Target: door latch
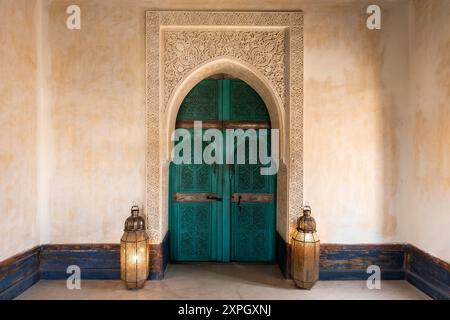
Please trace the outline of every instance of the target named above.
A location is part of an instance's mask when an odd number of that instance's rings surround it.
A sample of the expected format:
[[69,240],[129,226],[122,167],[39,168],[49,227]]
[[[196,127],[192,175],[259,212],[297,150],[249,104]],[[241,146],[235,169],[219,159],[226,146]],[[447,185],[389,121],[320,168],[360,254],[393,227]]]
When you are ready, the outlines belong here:
[[238,197],[237,206],[240,212],[242,211],[241,201],[242,197],[242,195],[239,195]]

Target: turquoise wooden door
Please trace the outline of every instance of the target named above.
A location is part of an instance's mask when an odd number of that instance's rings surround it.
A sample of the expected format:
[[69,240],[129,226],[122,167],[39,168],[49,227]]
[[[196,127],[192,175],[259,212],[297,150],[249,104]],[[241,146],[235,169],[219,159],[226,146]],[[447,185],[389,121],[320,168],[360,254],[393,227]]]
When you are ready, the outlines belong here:
[[[249,140],[239,139],[245,131],[237,134],[234,142],[235,160],[233,164],[170,164],[169,220],[171,257],[172,261],[245,261],[249,262],[260,261],[269,262],[274,260],[275,208],[275,195],[276,175],[266,176],[260,174],[261,163],[258,158],[256,163],[249,165]],[[192,134],[194,121],[202,121],[204,129],[215,128],[225,133],[227,129],[256,129],[257,139],[266,138],[257,128],[268,128],[270,124],[269,116],[263,101],[256,92],[243,81],[235,80],[217,80],[209,79],[201,82],[187,95],[180,109],[177,119],[177,128],[184,128]],[[244,143],[245,164],[236,164],[239,144]],[[227,147],[225,138],[222,145],[224,154]],[[195,136],[191,135],[193,149]]]

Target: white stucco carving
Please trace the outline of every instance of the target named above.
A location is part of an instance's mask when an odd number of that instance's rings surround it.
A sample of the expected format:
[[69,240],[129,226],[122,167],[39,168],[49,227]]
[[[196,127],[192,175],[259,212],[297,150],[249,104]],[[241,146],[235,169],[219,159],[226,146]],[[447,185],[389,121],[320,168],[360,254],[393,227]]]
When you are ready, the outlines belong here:
[[164,53],[164,104],[166,104],[174,89],[188,72],[192,71],[197,66],[216,57],[232,57],[247,63],[258,69],[269,81],[282,100],[284,99],[285,52],[284,47],[285,32],[283,30],[277,31],[255,31],[195,30],[183,31],[163,31]]
[[187,82],[197,78],[191,74],[207,62],[218,58],[228,58],[251,66],[261,78],[261,83],[268,83],[275,97],[271,100],[282,101],[271,108],[282,108],[276,112],[281,115],[280,119],[286,143],[284,160],[277,184],[279,208],[277,212],[277,231],[288,241],[289,232],[301,210],[303,193],[303,14],[298,12],[187,12],[148,11],[146,17],[147,113],[147,154],[146,211],[151,241],[159,244],[167,231],[168,167],[163,149],[168,134],[166,119],[176,119],[176,114],[168,116],[168,112],[176,112],[176,108],[166,108],[173,95],[180,95],[179,89],[195,85]]

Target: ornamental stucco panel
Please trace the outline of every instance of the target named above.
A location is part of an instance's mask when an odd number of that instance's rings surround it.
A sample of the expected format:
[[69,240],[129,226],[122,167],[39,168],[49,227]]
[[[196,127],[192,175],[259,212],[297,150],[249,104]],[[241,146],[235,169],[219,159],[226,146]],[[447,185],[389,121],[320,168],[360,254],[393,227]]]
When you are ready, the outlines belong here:
[[147,113],[147,171],[146,212],[150,236],[153,243],[159,243],[167,232],[168,218],[167,205],[160,202],[167,201],[168,166],[161,154],[161,147],[165,132],[161,126],[167,117],[167,104],[173,94],[190,73],[206,62],[221,57],[232,58],[252,66],[271,87],[279,100],[286,116],[283,124],[287,142],[287,157],[278,181],[278,201],[283,203],[277,213],[277,230],[287,240],[289,236],[289,231],[301,210],[303,190],[302,152],[303,144],[303,14],[299,12],[186,12],[148,11],[146,17]]
[[269,81],[282,100],[284,99],[285,74],[285,47],[284,43],[285,31],[201,31],[191,30],[189,31],[167,31],[163,32],[164,54],[164,103],[166,104],[175,87],[179,84],[183,77],[202,63],[217,57],[232,57],[256,67]]
[[290,127],[288,140],[289,142],[289,160],[288,187],[289,201],[288,205],[289,215],[289,222],[290,230],[294,230],[298,216],[301,215],[303,202],[303,49],[304,45],[303,40],[303,16],[296,16],[297,22],[290,27],[290,61],[289,74],[290,78],[289,97],[290,104],[289,109],[289,115]]
[[160,118],[159,101],[159,15],[154,13],[148,13],[146,19],[146,79],[147,83],[146,102],[146,106],[147,110],[146,115],[147,139],[146,162],[146,206],[144,211],[147,218],[147,224],[150,241],[157,243],[161,242],[160,227],[160,199],[159,195],[160,191],[160,161],[159,148],[160,144],[159,133]]

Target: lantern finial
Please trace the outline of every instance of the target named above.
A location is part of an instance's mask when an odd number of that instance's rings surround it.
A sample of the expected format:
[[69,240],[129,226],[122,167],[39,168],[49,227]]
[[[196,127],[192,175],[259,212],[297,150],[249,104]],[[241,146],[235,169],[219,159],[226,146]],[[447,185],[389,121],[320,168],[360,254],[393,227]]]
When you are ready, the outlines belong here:
[[303,215],[298,219],[297,224],[297,230],[300,230],[304,232],[316,232],[316,224],[315,220],[311,215],[311,208],[308,204],[303,207]]
[[134,205],[131,209],[131,216],[126,219],[125,224],[124,231],[140,231],[145,230],[145,220],[139,214],[139,207]]

